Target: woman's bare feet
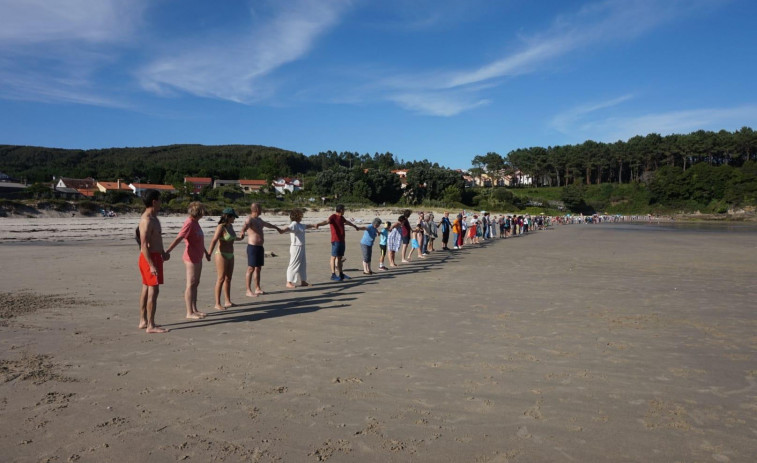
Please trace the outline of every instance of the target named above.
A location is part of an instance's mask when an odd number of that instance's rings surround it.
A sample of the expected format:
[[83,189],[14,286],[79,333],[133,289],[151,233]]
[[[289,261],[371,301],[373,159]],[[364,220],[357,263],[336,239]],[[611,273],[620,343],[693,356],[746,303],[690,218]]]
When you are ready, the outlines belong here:
[[234,307],[237,305],[229,301],[225,303],[224,306],[225,310],[227,308]]
[[220,311],[226,310],[226,307],[218,306],[220,305],[215,305],[214,308],[215,310]]
[[165,329],[158,326],[154,326],[152,327],[147,327],[146,329],[146,333],[155,334],[159,334],[166,333],[170,331],[169,329]]
[[194,312],[186,316],[187,319],[192,319],[197,320],[205,318],[205,314],[201,312]]
[[287,282],[286,285],[287,288],[295,288],[296,286],[290,282]]
[[257,294],[252,292],[248,290],[245,294],[248,297],[255,297],[259,296]]
[[138,326],[139,329],[144,329],[148,327],[148,323],[145,321],[140,321],[139,325]]

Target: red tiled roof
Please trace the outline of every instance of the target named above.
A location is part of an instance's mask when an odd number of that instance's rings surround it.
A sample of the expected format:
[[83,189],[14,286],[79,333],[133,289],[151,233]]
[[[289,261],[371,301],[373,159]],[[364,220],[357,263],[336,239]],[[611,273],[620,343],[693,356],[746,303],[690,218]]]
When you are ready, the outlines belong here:
[[93,188],[97,182],[93,178],[89,178],[81,179],[70,178],[60,177],[59,180],[63,182],[67,187],[76,189],[83,188]]
[[81,194],[84,196],[89,197],[93,197],[95,193],[99,191],[99,190],[92,188],[77,188],[76,190]]
[[145,189],[168,190],[175,190],[175,188],[171,185],[157,184],[137,183],[133,183],[132,186],[139,189]]
[[266,180],[239,180],[240,185],[246,185],[253,186],[257,185],[264,186],[267,184]]
[[130,190],[127,183],[121,181],[120,188],[119,188],[118,182],[104,182],[102,181],[97,183],[100,187],[101,186],[107,190]]
[[185,177],[183,182],[190,182],[194,184],[208,184],[212,183],[212,178],[207,177]]

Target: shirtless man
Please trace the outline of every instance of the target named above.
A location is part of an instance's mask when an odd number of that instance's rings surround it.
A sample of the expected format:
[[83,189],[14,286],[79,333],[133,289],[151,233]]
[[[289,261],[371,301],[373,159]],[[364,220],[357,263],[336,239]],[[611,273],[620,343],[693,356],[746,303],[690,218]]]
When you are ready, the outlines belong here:
[[140,246],[139,268],[142,276],[142,288],[140,298],[140,316],[139,329],[145,329],[147,333],[165,333],[170,330],[159,327],[155,323],[155,316],[159,291],[159,285],[163,283],[163,262],[168,260],[170,256],[164,249],[161,225],[157,215],[160,209],[161,201],[159,191],[150,189],[143,194],[143,201],[146,207],[141,217],[136,238]]
[[[248,243],[247,250],[248,262],[248,266],[246,274],[246,296],[251,297],[256,297],[265,293],[260,286],[260,275],[262,267],[264,264],[264,250],[263,246],[264,242],[263,228],[271,228],[281,232],[280,228],[262,220],[260,217],[262,210],[259,203],[253,203],[251,206],[251,212],[244,224],[239,236],[242,240],[245,234],[247,232]],[[255,291],[252,290],[252,283],[254,279]]]

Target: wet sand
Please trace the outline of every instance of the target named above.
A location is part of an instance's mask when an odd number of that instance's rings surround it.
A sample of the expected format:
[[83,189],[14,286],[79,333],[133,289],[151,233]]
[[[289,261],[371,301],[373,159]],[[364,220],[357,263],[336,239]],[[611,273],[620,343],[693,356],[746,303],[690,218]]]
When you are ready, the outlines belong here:
[[[237,244],[232,296],[239,307],[212,313],[215,267],[205,263],[198,304],[212,314],[200,322],[183,319],[184,270],[178,252],[166,265],[166,282],[159,297],[158,322],[173,331],[164,335],[148,335],[137,329],[140,281],[136,270],[137,248],[131,237],[137,219],[115,219],[112,231],[102,231],[103,220],[73,224],[63,221],[46,239],[10,240],[10,229],[23,228],[0,219],[0,251],[3,260],[0,299],[0,446],[3,461],[290,461],[433,462],[634,461],[655,462],[688,461],[753,462],[757,423],[757,236],[750,231],[719,234],[603,225],[573,225],[444,253],[371,277],[361,275],[359,233],[348,228],[347,273],[355,278],[342,284],[328,281],[329,229],[307,233],[310,288],[285,289],[289,236],[267,233],[266,250],[278,256],[266,259],[262,281],[267,295],[253,299],[244,297],[245,246]],[[169,243],[183,219],[163,218]],[[208,244],[214,222],[203,222]],[[305,216],[309,223],[326,218],[326,214]]]

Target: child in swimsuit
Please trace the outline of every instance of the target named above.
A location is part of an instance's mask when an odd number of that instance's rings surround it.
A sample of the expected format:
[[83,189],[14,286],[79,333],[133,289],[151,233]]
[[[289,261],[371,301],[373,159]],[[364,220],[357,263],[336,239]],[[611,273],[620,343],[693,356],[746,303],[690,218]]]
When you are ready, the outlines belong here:
[[[241,239],[235,233],[232,225],[234,221],[238,216],[233,208],[226,208],[223,211],[210,246],[209,253],[213,254],[217,242],[219,248],[215,251],[214,255],[218,276],[215,287],[215,310],[224,310],[235,305],[231,302],[230,293],[230,283],[234,268],[234,241]],[[222,288],[227,302],[221,306],[221,294]]]

